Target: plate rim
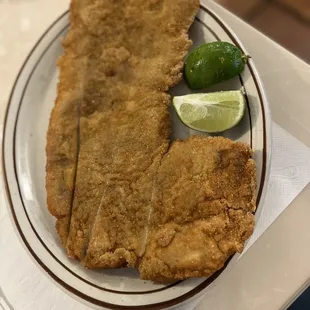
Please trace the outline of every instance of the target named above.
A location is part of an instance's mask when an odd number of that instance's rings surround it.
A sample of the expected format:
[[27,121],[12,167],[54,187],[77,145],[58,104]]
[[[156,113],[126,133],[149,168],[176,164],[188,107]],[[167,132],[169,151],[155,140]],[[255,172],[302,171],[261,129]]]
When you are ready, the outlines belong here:
[[[208,287],[213,281],[212,279],[218,277],[217,273],[212,276],[195,287],[190,291],[180,296],[164,302],[154,303],[150,305],[134,306],[129,306],[113,305],[89,296],[68,284],[52,272],[41,260],[36,254],[25,237],[21,228],[15,212],[12,196],[8,183],[8,177],[5,158],[7,121],[9,116],[10,107],[12,103],[12,99],[21,76],[29,60],[32,56],[49,31],[63,18],[70,12],[67,10],[56,19],[43,33],[29,53],[18,73],[12,88],[6,108],[3,126],[2,161],[4,187],[6,194],[9,207],[9,213],[15,229],[17,230],[19,238],[23,245],[30,253],[31,258],[55,281],[69,292],[86,301],[98,306],[110,309],[164,309],[168,307],[179,305],[194,297]],[[264,137],[263,142],[263,166],[260,187],[257,196],[257,214],[259,214],[262,208],[261,206],[267,189],[267,185],[270,171],[271,157],[271,122],[269,104],[265,92],[262,81],[258,73],[254,63],[251,59],[247,65],[253,79],[259,98],[260,105],[262,110],[263,124],[264,129],[263,132]],[[245,52],[246,50],[242,43],[234,32],[213,10],[208,8],[201,4],[199,8],[209,15],[219,24],[235,45]]]

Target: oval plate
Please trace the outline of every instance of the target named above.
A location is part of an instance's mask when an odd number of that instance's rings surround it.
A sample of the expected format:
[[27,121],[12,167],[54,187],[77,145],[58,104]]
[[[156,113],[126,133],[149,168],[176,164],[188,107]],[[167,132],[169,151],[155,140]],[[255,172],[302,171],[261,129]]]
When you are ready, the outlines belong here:
[[[186,303],[190,303],[208,290],[222,271],[207,279],[191,279],[166,285],[156,284],[140,280],[136,271],[131,269],[111,270],[86,270],[78,263],[68,259],[61,246],[54,227],[54,220],[48,212],[46,205],[45,180],[45,156],[46,134],[51,110],[54,104],[58,74],[55,61],[62,52],[61,40],[68,30],[69,22],[69,15],[67,11],[46,31],[27,58],[14,86],[8,106],[4,129],[3,158],[4,175],[10,208],[11,217],[21,239],[35,261],[59,284],[69,293],[98,309],[164,309]],[[257,167],[258,197],[258,214],[262,204],[270,163],[270,119],[268,106],[261,83],[252,60],[250,60],[242,75],[208,90],[230,90],[244,88],[247,99],[247,111],[241,123],[233,129],[225,132],[224,136],[236,141],[244,141],[252,146]],[[190,31],[190,36],[194,43],[192,48],[200,44],[218,40],[231,42],[246,52],[236,36],[214,13],[202,6]],[[173,126],[173,138],[184,139],[191,135],[198,133],[186,127],[180,122],[173,109],[170,110]],[[182,95],[190,92],[185,83],[181,83],[170,91],[172,95]],[[236,254],[227,265],[232,266],[237,259]]]

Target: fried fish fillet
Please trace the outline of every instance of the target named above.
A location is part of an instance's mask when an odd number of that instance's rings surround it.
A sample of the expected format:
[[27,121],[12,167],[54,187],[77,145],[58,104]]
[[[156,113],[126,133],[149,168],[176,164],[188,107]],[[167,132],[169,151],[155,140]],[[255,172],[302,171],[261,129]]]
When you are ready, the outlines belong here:
[[254,221],[252,213],[255,208],[255,163],[250,159],[251,151],[248,146],[222,138],[211,138],[193,137],[186,141],[176,141],[168,151],[171,129],[168,111],[170,97],[165,91],[180,81],[184,58],[191,43],[187,33],[199,6],[199,0],[71,0],[71,28],[64,42],[64,55],[59,59],[60,78],[56,103],[51,116],[47,139],[47,174],[46,179],[47,199],[49,210],[57,219],[57,230],[69,256],[78,259],[89,268],[116,268],[126,266],[138,267],[143,279],[160,281],[210,275],[223,266],[228,257],[237,251],[241,251],[244,243],[253,230]]
[[154,202],[146,250],[139,268],[141,278],[156,281],[165,281],[173,279],[184,279],[190,277],[208,277],[224,266],[225,261],[234,253],[242,251],[244,243],[253,232],[254,222],[254,217],[252,213],[256,207],[256,179],[255,164],[251,158],[252,152],[250,147],[242,143],[235,143],[222,137],[208,138],[195,136],[185,141],[178,141],[174,143],[160,165],[155,184]]
[[[99,115],[108,115],[105,122],[108,132],[99,123],[93,127],[100,130],[95,134],[99,139],[94,141],[87,136],[85,140],[87,144],[101,143],[98,155],[85,149],[85,160],[79,161],[76,190],[83,189],[85,175],[91,161],[100,162],[101,175],[93,188],[98,188],[97,183],[101,184],[99,195],[90,204],[88,198],[86,209],[97,216],[89,220],[87,225],[78,229],[84,233],[79,239],[74,235],[69,241],[74,240],[74,252],[89,268],[114,268],[124,266],[136,266],[139,257],[144,253],[146,233],[150,211],[154,179],[163,154],[166,153],[169,145],[170,125],[167,107],[171,98],[164,92],[180,81],[184,58],[191,43],[188,38],[188,30],[200,5],[197,0],[149,1],[124,1],[122,7],[113,1],[108,16],[119,9],[118,15],[104,21],[103,26],[114,30],[107,34],[104,30],[102,37],[102,55],[96,64],[97,69],[103,65],[103,69],[93,76],[93,83],[98,83],[98,78],[104,71],[106,76],[104,84],[97,85],[96,89],[102,89],[101,104],[106,105],[104,98],[107,88],[113,96],[113,104],[109,111]],[[85,24],[93,26],[93,12],[100,12],[100,8],[93,6],[88,12]],[[83,204],[79,201],[74,206],[70,232],[74,232],[75,216]],[[78,183],[80,169],[84,169],[82,185]],[[115,35],[123,37],[116,45]],[[118,53],[125,54],[126,58],[118,57]],[[105,144],[101,144],[108,136],[109,141]],[[79,153],[83,154],[83,141]],[[87,244],[87,251],[78,252],[85,249]],[[107,167],[105,172],[101,167]],[[90,130],[86,127],[86,133]]]
[[[199,6],[199,0],[128,0],[124,1],[106,0],[73,0],[71,4],[71,27],[68,35],[64,42],[65,54],[59,62],[61,75],[58,91],[58,97],[50,122],[47,151],[47,192],[49,208],[58,219],[58,230],[70,256],[78,258],[91,267],[114,267],[136,264],[137,257],[143,253],[145,234],[149,213],[153,181],[162,156],[168,150],[170,131],[170,126],[167,108],[171,98],[164,92],[180,80],[184,58],[191,43],[187,33]],[[69,94],[76,89],[76,96],[72,96],[71,105],[62,98],[64,92]],[[61,155],[62,162],[54,160]],[[56,127],[59,134],[54,136]],[[79,77],[75,83],[75,74]],[[68,117],[62,110],[68,111]]]

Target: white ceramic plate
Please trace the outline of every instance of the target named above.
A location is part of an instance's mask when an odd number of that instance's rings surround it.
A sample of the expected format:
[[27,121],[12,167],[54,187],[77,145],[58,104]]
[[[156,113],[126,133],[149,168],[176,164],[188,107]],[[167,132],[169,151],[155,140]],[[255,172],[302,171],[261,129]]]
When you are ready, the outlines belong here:
[[[161,285],[139,280],[137,272],[130,269],[93,271],[84,269],[81,265],[67,258],[66,254],[62,249],[54,227],[54,219],[48,212],[46,205],[45,180],[45,154],[46,134],[50,113],[55,100],[57,78],[56,59],[62,53],[61,40],[69,27],[68,12],[66,12],[47,30],[31,52],[19,74],[13,90],[8,107],[5,124],[3,150],[4,175],[11,209],[12,220],[24,244],[35,261],[59,284],[69,293],[99,309],[162,309],[190,302],[207,291],[221,272],[208,279],[191,279],[167,285]],[[209,90],[225,89],[229,90],[244,87],[247,97],[247,110],[244,118],[239,126],[223,134],[231,139],[249,143],[253,148],[257,165],[258,197],[258,211],[261,206],[269,169],[270,151],[270,120],[268,107],[262,86],[254,65],[255,58],[249,62],[241,76]],[[220,40],[234,43],[246,53],[245,49],[236,36],[216,15],[202,6],[189,34],[194,43],[194,47],[202,43]],[[197,133],[182,125],[171,108],[171,115],[173,123],[173,137],[182,139]],[[181,83],[170,92],[177,95],[186,94],[189,90],[185,83]],[[227,265],[233,265],[236,255]]]

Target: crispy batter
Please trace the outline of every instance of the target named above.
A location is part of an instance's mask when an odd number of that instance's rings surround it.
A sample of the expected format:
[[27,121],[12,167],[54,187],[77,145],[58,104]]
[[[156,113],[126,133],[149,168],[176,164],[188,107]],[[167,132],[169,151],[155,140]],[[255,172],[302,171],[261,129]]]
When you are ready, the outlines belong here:
[[252,213],[255,209],[255,167],[249,146],[222,138],[210,138],[194,137],[182,142],[175,142],[169,151],[170,121],[167,107],[170,103],[170,96],[164,92],[180,80],[184,58],[190,45],[187,32],[199,6],[199,0],[71,0],[71,28],[64,42],[64,55],[59,59],[60,77],[57,100],[51,117],[47,140],[47,169],[46,186],[49,211],[57,218],[56,228],[69,256],[79,259],[88,268],[116,268],[124,266],[134,266],[139,268],[142,278],[157,281],[163,281],[198,276],[209,276],[221,267],[230,255],[242,250],[244,242],[252,232],[254,221]]
[[[104,30],[103,55],[99,61],[106,60],[107,78],[112,82],[108,89],[114,95],[112,112],[107,120],[107,127],[112,129],[109,133],[101,129],[100,144],[109,134],[109,142],[101,147],[99,156],[108,170],[100,175],[100,179],[103,183],[101,197],[93,205],[97,212],[95,221],[91,222],[91,232],[87,230],[88,238],[81,239],[81,244],[89,241],[89,246],[83,263],[90,268],[98,267],[113,268],[123,266],[135,266],[138,258],[144,252],[146,231],[151,204],[153,181],[162,157],[169,147],[170,125],[167,108],[171,98],[163,92],[180,81],[184,58],[190,45],[187,32],[198,9],[198,1],[172,0],[136,1],[126,1],[122,7],[116,4],[110,11],[120,10],[118,19],[114,17],[104,22],[103,27],[108,27],[110,32],[108,36]],[[126,59],[115,66],[113,59],[119,51],[126,55]],[[122,34],[122,40],[115,46],[115,34]],[[104,157],[102,149],[110,154]],[[93,28],[93,18],[88,22]],[[89,151],[85,151],[85,156],[89,157]],[[107,87],[99,87],[105,92]],[[93,11],[98,12],[98,8],[94,7]],[[97,154],[91,154],[93,159]],[[186,14],[180,13],[186,10]],[[87,137],[87,143],[91,143]],[[92,12],[88,16],[93,16]]]
[[224,138],[192,137],[188,140],[175,142],[165,156],[158,171],[155,187],[155,195],[148,242],[145,254],[139,267],[141,278],[156,281],[163,281],[201,276],[209,276],[222,267],[230,255],[242,251],[245,240],[252,234],[254,224],[254,218],[252,214],[256,206],[255,195],[256,185],[254,160],[250,159],[252,153],[250,147],[241,143],[236,143]]
[[[81,85],[84,79],[83,70],[76,69],[86,67],[87,61],[87,54],[84,50],[77,48],[81,43],[74,40],[69,43],[71,35],[78,37],[78,30],[80,21],[77,17],[76,10],[73,5],[71,12],[71,29],[70,34],[64,44],[64,54],[58,59],[58,66],[60,71],[56,102],[51,115],[47,136],[46,155],[47,153],[46,178],[47,204],[50,212],[57,218],[56,227],[61,240],[64,246],[66,245],[71,214],[71,209],[76,171],[78,148],[78,123],[79,107],[81,99]],[[86,46],[88,46],[89,40],[84,40]]]
[[[80,149],[75,174],[74,169],[76,161],[70,158],[68,164],[76,177],[75,188],[66,188],[67,195],[74,194],[73,202],[69,200],[48,202],[52,209],[56,204],[58,209],[66,215],[70,215],[72,205],[72,214],[71,221],[58,222],[58,231],[67,231],[70,223],[70,231],[66,244],[69,255],[84,260],[86,264],[92,267],[113,267],[127,264],[134,265],[144,246],[144,239],[151,199],[153,179],[162,156],[167,150],[169,144],[170,128],[167,106],[170,102],[170,97],[164,92],[181,79],[181,72],[184,58],[190,45],[187,32],[199,6],[199,0],[148,0],[113,1],[109,0],[73,0],[71,6],[71,29],[64,43],[65,53],[76,56],[76,63],[70,62],[70,70],[79,71],[83,77],[79,80],[77,100],[72,104],[77,111],[67,123],[69,130],[79,124],[77,137],[62,136]],[[48,153],[58,154],[59,150],[49,139]],[[52,169],[61,171],[65,168],[54,162],[53,166],[47,165],[48,175]],[[53,113],[51,123],[61,123],[61,119],[64,115]],[[63,182],[61,174],[53,179],[53,186],[59,186]],[[124,260],[122,255],[112,253],[120,248],[129,258]],[[47,187],[48,197],[55,197],[48,183]],[[65,192],[62,188],[56,197],[62,197]],[[69,76],[65,88],[71,90]],[[67,158],[74,153],[69,149]],[[64,125],[59,130],[64,132]],[[105,229],[100,228],[104,224]]]

